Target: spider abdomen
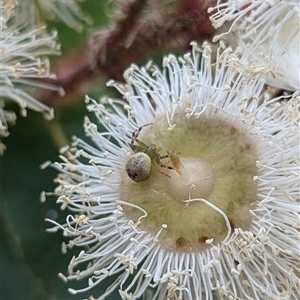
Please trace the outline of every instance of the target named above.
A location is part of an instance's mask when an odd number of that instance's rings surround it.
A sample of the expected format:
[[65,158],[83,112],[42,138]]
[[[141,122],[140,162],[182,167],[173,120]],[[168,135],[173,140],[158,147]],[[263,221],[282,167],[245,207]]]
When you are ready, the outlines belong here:
[[152,163],[151,159],[148,154],[141,152],[137,152],[139,153],[134,154],[128,161],[126,165],[126,171],[128,175],[133,181],[137,182],[141,182],[147,180],[151,174],[152,168]]

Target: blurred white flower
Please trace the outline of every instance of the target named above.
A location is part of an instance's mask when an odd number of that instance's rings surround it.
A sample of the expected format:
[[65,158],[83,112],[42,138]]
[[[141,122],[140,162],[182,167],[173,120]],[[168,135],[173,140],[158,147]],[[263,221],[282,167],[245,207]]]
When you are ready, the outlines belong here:
[[[58,19],[69,27],[79,32],[83,30],[82,22],[87,22],[85,23],[92,24],[92,19],[88,15],[83,12],[78,4],[81,0],[20,0],[16,8],[16,12],[23,23],[27,23],[34,26],[40,24],[41,20],[48,19]],[[18,0],[11,0],[16,1]]]
[[[6,101],[10,100],[16,102],[19,106],[21,110],[21,115],[26,116],[26,108],[42,112],[46,118],[53,118],[53,110],[37,100],[31,95],[35,88],[42,88],[56,90],[62,94],[63,92],[61,88],[42,82],[37,80],[44,78],[48,78],[53,76],[49,70],[49,62],[46,56],[59,54],[60,50],[56,40],[56,31],[49,35],[46,31],[45,27],[33,28],[27,29],[25,25],[20,22],[19,18],[15,14],[15,4],[11,1],[0,1],[1,16],[0,23],[0,39],[1,43],[0,50],[0,72],[1,97],[0,100],[0,136],[4,137],[8,135],[8,127],[7,123],[11,123],[15,121],[16,117],[13,112],[8,112],[3,110]],[[0,146],[0,155],[4,152],[5,147],[2,143]]]
[[[223,37],[228,44],[241,47],[244,59],[243,63],[248,65],[249,69],[252,69],[254,73],[258,72],[265,71],[267,84],[275,87],[291,91],[300,90],[300,2],[291,0],[286,1],[278,0],[269,1],[257,0],[241,0],[239,1],[227,1],[220,3],[214,8],[208,11],[214,13],[210,18],[214,27],[220,29],[221,33],[215,37],[214,42]],[[227,25],[226,21],[233,21]]]
[[[62,163],[46,163],[43,167],[51,165],[60,172],[55,181],[59,184],[54,193],[42,193],[42,201],[46,196],[55,195],[62,209],[68,208],[71,212],[64,225],[48,219],[55,226],[48,231],[63,230],[65,236],[73,238],[62,247],[64,252],[73,247],[85,247],[70,262],[67,276],[59,275],[66,281],[88,278],[88,287],[80,290],[68,289],[73,294],[88,291],[110,276],[117,276],[112,285],[96,299],[103,299],[117,287],[122,299],[136,299],[153,288],[152,300],[173,299],[197,300],[208,299],[298,299],[299,295],[299,194],[299,148],[297,135],[300,117],[297,107],[299,100],[297,94],[269,100],[264,90],[264,81],[258,77],[248,80],[238,70],[241,62],[231,49],[220,49],[212,56],[210,47],[206,43],[201,50],[193,43],[193,52],[177,59],[171,54],[163,60],[163,72],[150,63],[143,69],[134,65],[125,72],[126,85],[110,81],[108,85],[116,87],[125,99],[104,99],[99,104],[87,97],[88,109],[96,114],[99,126],[85,119],[85,129],[94,146],[76,138],[68,149],[62,149]],[[152,164],[147,165],[147,155],[152,158]],[[127,163],[138,157],[135,163]]]

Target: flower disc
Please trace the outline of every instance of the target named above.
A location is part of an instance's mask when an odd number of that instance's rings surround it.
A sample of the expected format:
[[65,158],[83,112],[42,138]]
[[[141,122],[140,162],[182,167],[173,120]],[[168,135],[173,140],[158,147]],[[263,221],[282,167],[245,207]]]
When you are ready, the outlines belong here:
[[[181,177],[173,170],[156,166],[148,180],[137,184],[128,178],[124,173],[121,191],[121,198],[134,206],[124,206],[124,212],[130,219],[138,220],[144,213],[135,207],[136,205],[146,211],[147,217],[141,220],[141,228],[155,235],[164,223],[168,227],[160,234],[159,239],[162,245],[169,249],[179,251],[197,251],[206,246],[206,241],[212,239],[215,243],[220,241],[227,235],[228,231],[237,227],[246,229],[252,221],[249,212],[251,205],[256,199],[256,185],[253,179],[257,172],[255,154],[253,142],[248,137],[241,124],[231,124],[226,121],[215,118],[209,119],[189,119],[179,114],[174,120],[176,127],[170,132],[166,120],[162,119],[146,130],[141,138],[146,144],[155,142],[162,156],[171,149],[180,153],[178,156],[190,175],[190,183],[182,182]],[[230,224],[230,229],[219,209],[227,216]],[[212,206],[207,205],[202,199],[211,202]],[[167,159],[163,163],[170,165]],[[161,172],[167,173],[169,177]]]

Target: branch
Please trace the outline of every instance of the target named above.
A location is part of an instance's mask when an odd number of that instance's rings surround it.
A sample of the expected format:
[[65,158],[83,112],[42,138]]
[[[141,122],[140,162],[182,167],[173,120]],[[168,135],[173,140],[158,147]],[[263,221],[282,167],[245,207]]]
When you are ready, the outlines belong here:
[[98,35],[99,41],[93,40],[94,45],[96,42],[97,47],[93,46],[92,51],[88,49],[83,53],[75,55],[60,65],[56,71],[57,79],[51,81],[51,83],[62,86],[67,94],[63,98],[59,98],[55,91],[45,91],[38,99],[51,107],[59,103],[64,103],[75,98],[75,94],[80,93],[80,87],[85,83],[96,79],[100,74],[107,79],[112,78],[119,81],[123,80],[123,71],[133,62],[137,62],[142,58],[154,53],[161,49],[171,51],[176,49],[187,50],[191,40],[203,40],[210,37],[215,31],[210,22],[207,9],[215,4],[216,0],[208,0],[204,1],[198,0],[181,0],[175,11],[166,15],[162,15],[162,22],[155,22],[143,21],[142,11],[146,7],[147,1],[143,0],[136,0],[124,9],[122,13],[125,17],[119,21],[113,29],[103,32]]

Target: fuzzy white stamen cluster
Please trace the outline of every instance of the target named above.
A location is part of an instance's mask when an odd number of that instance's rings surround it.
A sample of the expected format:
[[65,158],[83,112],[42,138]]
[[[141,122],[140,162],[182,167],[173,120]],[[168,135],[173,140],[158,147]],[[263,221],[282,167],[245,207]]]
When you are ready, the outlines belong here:
[[300,64],[300,2],[291,0],[287,1],[277,0],[272,1],[254,0],[244,0],[240,1],[227,1],[218,4],[216,7],[209,9],[209,12],[214,14],[210,18],[212,25],[216,28],[220,28],[220,33],[213,39],[216,41],[223,38],[226,43],[235,47],[240,47],[243,54],[243,62],[249,69],[258,70],[265,73],[267,83],[274,87],[291,91],[300,90],[300,78],[299,74]]
[[[15,113],[3,110],[5,101],[10,100],[14,101],[19,105],[22,116],[26,116],[26,109],[28,108],[43,113],[45,117],[49,119],[53,118],[53,110],[37,100],[31,95],[34,88],[42,88],[55,90],[62,94],[63,90],[60,88],[47,83],[42,83],[37,79],[53,77],[50,71],[49,60],[45,57],[48,55],[57,55],[60,51],[57,42],[57,33],[53,32],[50,36],[46,31],[46,28],[42,26],[33,28],[26,27],[25,23],[21,22],[19,17],[16,13],[16,6],[9,1],[0,1],[0,12],[1,16],[0,23],[1,42],[0,53],[0,82],[1,88],[0,111],[0,137],[6,137],[8,134],[8,123],[13,123],[16,119]],[[0,143],[0,155],[6,147]]]
[[[57,197],[62,209],[70,209],[70,214],[64,226],[49,219],[54,225],[51,231],[61,229],[70,240],[64,247],[65,251],[73,247],[86,248],[70,261],[68,276],[60,275],[65,281],[89,278],[87,287],[80,290],[69,289],[71,293],[87,292],[110,276],[117,276],[113,284],[96,299],[103,299],[117,288],[122,299],[136,299],[152,288],[152,300],[171,299],[193,300],[214,299],[299,299],[299,288],[297,270],[299,270],[299,147],[298,143],[299,117],[299,97],[297,93],[274,99],[264,98],[263,80],[259,77],[248,79],[239,72],[240,60],[229,48],[217,50],[215,65],[211,56],[211,50],[208,44],[204,44],[202,49],[192,42],[193,52],[178,59],[171,55],[164,59],[162,71],[150,63],[145,69],[133,65],[125,74],[126,84],[108,83],[120,91],[125,99],[105,99],[110,108],[87,98],[88,109],[95,113],[100,126],[106,128],[102,133],[97,130],[98,126],[85,119],[85,132],[92,142],[92,146],[80,139],[75,139],[73,145],[63,153],[73,159],[51,165],[60,172],[57,179],[58,186],[54,193],[45,193]],[[147,216],[147,211],[124,201],[121,196],[120,185],[128,157],[127,153],[133,153],[130,144],[132,132],[140,126],[152,122],[157,118],[165,117],[172,130],[176,130],[175,112],[184,114],[187,119],[221,116],[230,122],[241,125],[256,142],[258,175],[252,179],[257,181],[257,198],[250,212],[254,220],[248,229],[235,228],[223,242],[215,244],[213,240],[208,241],[208,248],[198,252],[179,252],[167,250],[159,242],[159,234],[168,228],[162,217],[161,229],[155,236],[139,228]],[[122,210],[127,204],[142,211],[143,216],[138,220],[130,220]]]
[[[81,10],[80,6],[80,2],[84,2],[81,0],[54,0],[50,1],[46,0],[38,0],[33,2],[32,0],[19,0],[16,8],[20,21],[29,23],[29,26],[36,26],[40,21],[40,20],[45,18],[53,20],[58,20],[62,22],[67,26],[79,32],[83,30],[84,27],[82,23],[85,22],[91,25],[92,21],[91,17],[86,14]],[[18,0],[11,0],[16,2]]]

